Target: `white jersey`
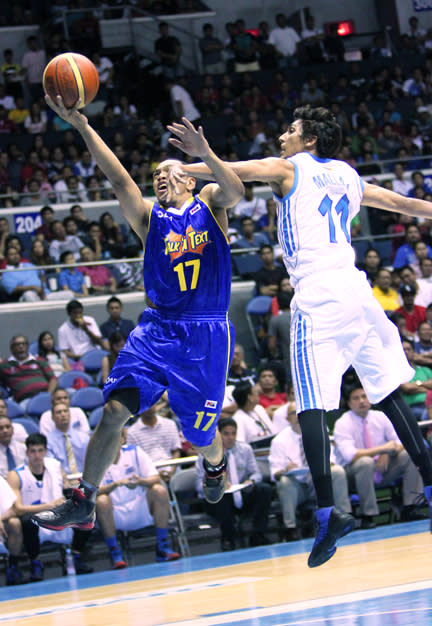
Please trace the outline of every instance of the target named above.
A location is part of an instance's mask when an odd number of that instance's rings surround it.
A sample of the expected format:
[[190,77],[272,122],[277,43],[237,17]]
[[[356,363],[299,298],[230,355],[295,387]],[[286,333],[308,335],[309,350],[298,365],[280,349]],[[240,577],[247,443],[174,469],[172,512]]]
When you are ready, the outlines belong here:
[[34,505],[46,503],[59,498],[63,495],[63,481],[60,462],[53,458],[45,457],[44,464],[45,469],[42,482],[37,479],[26,464],[19,466],[15,470],[20,480],[20,490],[23,505]]
[[[61,464],[55,458],[45,457],[44,462],[45,468],[42,481],[37,480],[37,479],[26,464],[17,467],[14,471],[17,473],[20,480],[20,490],[23,505],[34,505],[47,503],[62,497],[63,493],[63,480],[61,468]],[[40,543],[51,541],[57,543],[71,543],[73,532],[73,528],[67,528],[60,531],[39,528],[39,537]]]
[[274,194],[278,215],[278,237],[283,253],[284,262],[290,276],[291,284],[295,287],[299,280],[322,271],[330,271],[354,267],[355,257],[350,235],[350,221],[359,212],[363,191],[363,182],[356,171],[343,161],[319,158],[307,152],[301,152],[287,159],[294,166],[295,174],[293,187],[289,194],[282,198]]
[[[109,495],[113,503],[113,510],[116,529],[126,531],[135,530],[153,524],[153,519],[149,510],[146,494],[147,488],[140,486],[134,489],[130,489],[124,485],[113,490]],[[141,449],[134,445],[124,445],[121,449],[118,462],[109,466],[103,478],[101,485],[108,485],[112,483],[134,475],[144,478],[157,475],[158,472],[149,456]]]

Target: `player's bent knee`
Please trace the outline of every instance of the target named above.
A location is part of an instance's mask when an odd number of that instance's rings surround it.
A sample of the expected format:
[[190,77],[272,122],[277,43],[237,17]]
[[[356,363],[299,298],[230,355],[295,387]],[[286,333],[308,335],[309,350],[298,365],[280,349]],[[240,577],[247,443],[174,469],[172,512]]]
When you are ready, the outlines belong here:
[[169,497],[168,496],[168,492],[165,486],[159,483],[157,483],[152,486],[151,491],[154,495],[154,496],[159,498],[160,499],[165,499],[168,501]]
[[131,414],[127,407],[116,399],[110,397],[104,406],[104,409],[102,417],[98,424],[98,429],[105,427],[111,429],[121,430],[123,426]]
[[21,525],[21,520],[17,517],[12,517],[7,520],[7,524],[8,530],[10,533],[15,532],[21,532],[22,524]]
[[103,512],[107,510],[112,509],[112,501],[109,495],[107,494],[102,494],[97,497],[96,502],[96,509],[97,513]]

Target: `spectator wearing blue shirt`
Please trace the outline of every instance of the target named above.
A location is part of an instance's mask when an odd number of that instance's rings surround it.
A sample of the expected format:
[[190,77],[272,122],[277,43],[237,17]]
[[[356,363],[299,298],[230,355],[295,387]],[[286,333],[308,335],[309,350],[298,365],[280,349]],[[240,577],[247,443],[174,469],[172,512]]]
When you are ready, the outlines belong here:
[[[74,297],[79,296],[88,296],[88,289],[85,283],[85,276],[75,267],[69,267],[61,270],[58,279],[58,286],[60,290],[70,290],[73,294]],[[75,262],[74,254],[70,251],[64,251],[60,256],[60,263],[73,266]]]
[[245,249],[250,248],[260,248],[264,245],[268,245],[270,241],[266,234],[261,232],[255,232],[255,226],[252,218],[248,216],[244,216],[240,221],[241,225],[242,236],[235,241],[232,247]]
[[[414,248],[416,243],[421,240],[421,235],[418,226],[413,223],[406,228],[406,243],[405,243],[397,249],[393,263],[394,269],[399,269],[407,265],[411,265],[416,263],[417,259]],[[427,245],[429,258],[432,258],[432,248]]]
[[[9,246],[6,251],[5,255],[6,261],[6,269],[1,276],[0,285],[6,293],[10,301],[33,302],[48,299],[69,299],[72,295],[71,291],[59,292],[51,292],[43,283],[41,278],[39,269],[31,263],[21,260],[19,249],[13,246]],[[22,268],[22,271],[14,271]]]
[[[85,456],[89,440],[89,434],[72,427],[69,405],[63,402],[59,402],[53,405],[52,412],[52,419],[57,427],[47,435],[48,447],[49,456],[56,458],[61,464],[62,467],[67,474],[73,474],[83,471]],[[70,444],[71,450],[69,448]]]
[[121,317],[123,306],[121,301],[117,296],[113,296],[106,302],[106,308],[110,318],[101,324],[100,328],[103,338],[108,340],[112,336],[114,332],[120,332],[123,336],[126,339],[131,331],[135,326],[134,322],[129,319],[125,319]]

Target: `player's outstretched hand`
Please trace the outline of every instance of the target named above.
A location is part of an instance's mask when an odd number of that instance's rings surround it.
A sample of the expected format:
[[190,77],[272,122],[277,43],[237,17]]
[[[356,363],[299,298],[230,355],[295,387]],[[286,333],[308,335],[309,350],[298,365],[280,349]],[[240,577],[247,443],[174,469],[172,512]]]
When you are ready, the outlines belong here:
[[175,147],[192,156],[200,157],[202,159],[206,157],[210,151],[209,145],[203,133],[203,129],[200,125],[197,130],[191,122],[184,117],[182,119],[182,123],[175,122],[171,125],[167,125],[167,129],[177,137],[171,137],[168,141]]
[[81,99],[80,98],[72,108],[66,108],[60,95],[56,96],[55,101],[47,94],[45,94],[45,101],[57,114],[60,117],[76,128],[79,129],[88,123],[87,119],[78,109],[81,103]]

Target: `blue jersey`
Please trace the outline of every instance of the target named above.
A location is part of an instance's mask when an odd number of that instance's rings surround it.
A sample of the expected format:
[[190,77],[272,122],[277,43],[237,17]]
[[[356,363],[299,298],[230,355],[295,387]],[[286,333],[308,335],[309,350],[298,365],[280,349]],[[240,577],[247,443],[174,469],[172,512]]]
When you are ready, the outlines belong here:
[[157,202],[153,205],[149,220],[149,225],[144,258],[144,281],[146,294],[160,312],[195,314],[202,315],[227,312],[229,306],[231,277],[231,263],[229,243],[219,224],[208,206],[196,195],[179,209],[173,208],[163,209]]

